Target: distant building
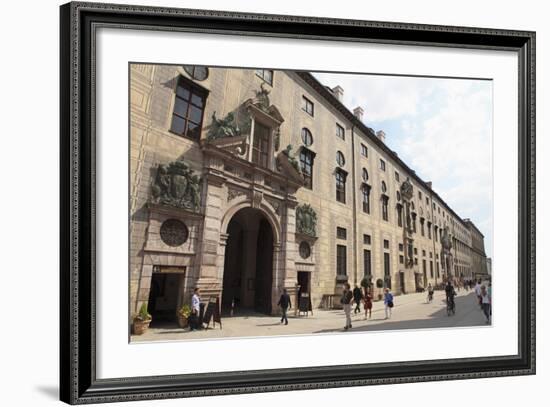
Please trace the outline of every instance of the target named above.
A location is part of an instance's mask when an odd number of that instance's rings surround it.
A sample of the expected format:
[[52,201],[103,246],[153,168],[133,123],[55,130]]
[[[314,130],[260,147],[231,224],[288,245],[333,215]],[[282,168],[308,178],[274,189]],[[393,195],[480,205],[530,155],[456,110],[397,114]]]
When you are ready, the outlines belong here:
[[470,233],[471,244],[469,249],[470,253],[471,271],[474,277],[479,278],[485,278],[489,275],[487,267],[488,263],[488,260],[486,256],[484,245],[484,237],[483,235],[470,219],[464,219]]
[[390,287],[397,294],[412,293],[450,277],[469,278],[485,269],[479,262],[484,256],[483,237],[471,221],[464,221],[444,200],[385,144],[386,133],[366,127],[363,107],[351,111],[342,104],[344,88],[327,88],[306,72],[132,64],[130,71],[130,295],[132,313],[146,302],[154,318],[173,317],[177,308],[190,300],[193,288],[201,287],[203,298],[219,297],[225,309],[235,302],[240,307],[267,313],[275,312],[282,288],[286,288],[292,296],[308,297],[312,307],[328,306],[340,294],[343,283],[359,284],[363,281]]

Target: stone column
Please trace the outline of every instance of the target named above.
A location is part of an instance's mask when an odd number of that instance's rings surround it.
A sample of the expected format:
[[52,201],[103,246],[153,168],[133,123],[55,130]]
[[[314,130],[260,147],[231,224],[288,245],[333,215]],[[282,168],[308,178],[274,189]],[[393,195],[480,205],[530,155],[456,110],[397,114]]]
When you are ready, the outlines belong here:
[[221,302],[221,296],[223,284],[223,272],[220,277],[219,269],[221,260],[223,265],[223,261],[219,257],[222,214],[221,208],[222,204],[224,178],[211,169],[207,171],[204,183],[205,192],[203,195],[204,218],[199,246],[199,250],[196,257],[196,282],[195,286],[201,289],[201,295],[205,300],[211,296],[219,296]]
[[[296,234],[296,213],[295,209],[298,203],[293,199],[286,201],[286,207],[285,216],[282,217],[281,248],[279,259],[280,270],[279,277],[281,284],[279,287],[286,288],[288,293],[292,299],[295,298],[297,290],[297,272],[295,263],[296,253],[295,232]],[[275,305],[273,309],[277,309],[276,304],[278,300],[279,291],[271,297]],[[296,308],[299,304],[293,304]]]

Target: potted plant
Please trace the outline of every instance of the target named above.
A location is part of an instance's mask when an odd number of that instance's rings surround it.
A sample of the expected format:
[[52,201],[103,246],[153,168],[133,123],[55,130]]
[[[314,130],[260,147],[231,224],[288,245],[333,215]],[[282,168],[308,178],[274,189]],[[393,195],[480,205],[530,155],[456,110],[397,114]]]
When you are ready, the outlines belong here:
[[152,317],[147,310],[147,306],[144,302],[140,309],[138,314],[134,317],[133,322],[133,331],[135,335],[140,335],[147,331],[149,327]]
[[[378,289],[382,289],[384,286],[384,281],[381,279],[377,279],[376,282],[376,286]],[[378,300],[381,300],[383,296],[381,292],[381,290],[378,294]]]
[[178,311],[178,325],[182,328],[186,328],[188,325],[188,319],[191,314],[191,309],[189,305],[185,304]]

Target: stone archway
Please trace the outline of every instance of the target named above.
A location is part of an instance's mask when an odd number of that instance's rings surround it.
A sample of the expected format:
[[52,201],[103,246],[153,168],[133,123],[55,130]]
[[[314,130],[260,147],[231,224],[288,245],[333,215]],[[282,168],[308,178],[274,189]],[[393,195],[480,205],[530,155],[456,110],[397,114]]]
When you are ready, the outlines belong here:
[[226,232],[227,238],[223,269],[222,298],[222,308],[226,310],[230,309],[233,303],[237,312],[244,310],[255,311],[268,314],[272,312],[272,298],[274,275],[274,249],[277,239],[277,235],[264,211],[250,207],[243,207],[233,213],[227,224]]

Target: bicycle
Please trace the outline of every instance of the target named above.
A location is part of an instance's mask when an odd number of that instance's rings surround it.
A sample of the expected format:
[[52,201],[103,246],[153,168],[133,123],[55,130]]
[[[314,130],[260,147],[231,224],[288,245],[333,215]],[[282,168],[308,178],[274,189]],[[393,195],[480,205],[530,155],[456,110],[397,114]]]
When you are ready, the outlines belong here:
[[455,313],[456,308],[455,307],[455,302],[453,297],[447,297],[447,304],[446,311],[447,309],[447,314],[449,317],[452,313],[453,316]]

